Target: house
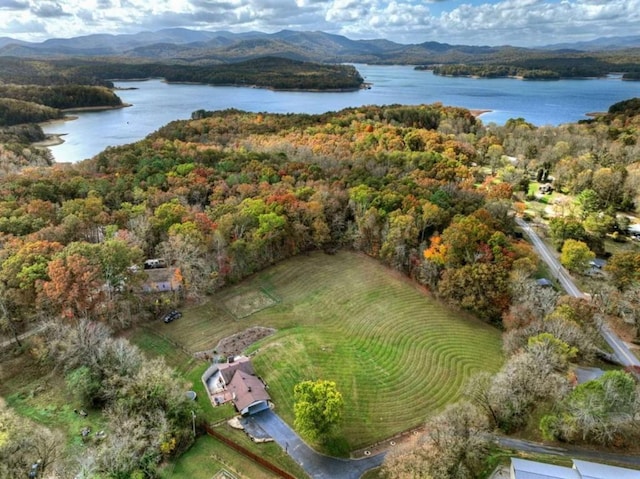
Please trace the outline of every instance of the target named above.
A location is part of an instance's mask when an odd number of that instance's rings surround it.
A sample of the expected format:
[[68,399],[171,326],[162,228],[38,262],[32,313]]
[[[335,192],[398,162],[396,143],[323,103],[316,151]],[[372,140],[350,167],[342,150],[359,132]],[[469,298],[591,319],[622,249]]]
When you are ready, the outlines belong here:
[[640,471],[619,467],[573,459],[573,467],[569,467],[553,465],[527,460],[512,457],[510,469],[510,479],[622,479],[640,479]]
[[142,285],[142,291],[146,293],[171,292],[180,290],[182,286],[179,275],[176,274],[176,268],[170,267],[169,268],[153,269],[145,270],[147,278]]
[[202,380],[215,407],[231,401],[239,413],[243,415],[251,415],[269,408],[270,397],[262,380],[255,375],[250,359],[244,356],[230,358],[224,363],[213,364],[202,376]]
[[589,265],[594,268],[600,269],[604,268],[605,265],[606,267],[607,261],[599,258],[595,258],[589,262]]
[[536,280],[536,285],[542,287],[553,287],[553,284],[549,279],[545,278],[541,278]]

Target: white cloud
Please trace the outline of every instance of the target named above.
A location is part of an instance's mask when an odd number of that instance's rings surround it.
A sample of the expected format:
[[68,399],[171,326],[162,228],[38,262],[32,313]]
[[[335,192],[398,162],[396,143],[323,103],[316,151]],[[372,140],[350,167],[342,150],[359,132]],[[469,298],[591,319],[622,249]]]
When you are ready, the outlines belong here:
[[[601,36],[638,34],[637,26],[640,22],[640,0],[551,0],[464,0],[458,1],[390,0],[154,0],[48,0],[0,0],[0,11],[11,11],[11,22],[0,22],[0,36],[13,35],[22,39],[38,41],[50,37],[61,37],[94,33],[131,33],[177,26],[196,29],[243,31],[253,30],[272,32],[285,28],[297,30],[322,30],[356,39],[386,38],[403,43],[420,43],[426,41],[437,41],[451,43],[500,45],[507,44],[527,46],[588,39]],[[39,22],[38,18],[46,18],[46,26]]]

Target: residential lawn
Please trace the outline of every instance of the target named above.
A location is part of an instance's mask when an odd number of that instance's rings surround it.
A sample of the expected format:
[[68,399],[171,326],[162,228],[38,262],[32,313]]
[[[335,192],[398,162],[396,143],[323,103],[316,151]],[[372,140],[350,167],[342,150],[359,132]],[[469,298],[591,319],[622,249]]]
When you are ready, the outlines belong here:
[[[293,386],[304,379],[326,379],[336,381],[346,403],[344,422],[340,432],[350,450],[366,446],[423,423],[426,418],[459,398],[464,381],[477,371],[495,372],[502,363],[500,332],[495,328],[446,307],[432,299],[409,281],[370,258],[354,253],[340,252],[333,256],[320,253],[300,256],[271,267],[238,285],[220,292],[198,307],[185,309],[183,318],[169,324],[152,322],[143,335],[158,334],[172,344],[193,352],[215,348],[219,340],[253,326],[276,327],[277,333],[250,348],[256,354],[253,360],[255,369],[266,381],[278,413],[292,425],[293,421]],[[230,304],[238,304],[238,298],[255,296],[259,290],[276,299],[271,306],[241,319],[234,315]],[[153,344],[153,340],[144,337],[140,344]]]
[[238,477],[248,477],[258,479],[268,479],[277,478],[278,476],[266,470],[217,440],[208,436],[201,436],[194,445],[175,462],[168,465],[161,472],[161,479],[174,479],[178,478],[191,479],[213,479],[218,472],[224,469]]

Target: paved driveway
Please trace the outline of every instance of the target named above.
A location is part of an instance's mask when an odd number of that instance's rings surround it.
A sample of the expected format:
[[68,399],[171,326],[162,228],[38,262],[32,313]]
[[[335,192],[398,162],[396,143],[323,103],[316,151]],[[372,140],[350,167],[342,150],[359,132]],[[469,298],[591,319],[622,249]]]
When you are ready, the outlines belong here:
[[276,414],[270,409],[251,416],[251,419],[273,438],[313,479],[359,479],[365,471],[380,466],[384,459],[384,453],[361,459],[340,459],[327,456],[318,453],[312,449]]

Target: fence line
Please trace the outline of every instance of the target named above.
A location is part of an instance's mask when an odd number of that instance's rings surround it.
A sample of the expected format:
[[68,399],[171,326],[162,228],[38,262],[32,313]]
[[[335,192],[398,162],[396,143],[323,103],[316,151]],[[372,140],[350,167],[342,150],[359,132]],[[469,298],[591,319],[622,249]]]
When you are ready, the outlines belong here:
[[209,425],[205,425],[206,432],[211,436],[221,441],[233,449],[239,452],[270,471],[285,479],[296,479],[295,477],[268,461],[262,458],[256,454],[230,439],[214,430]]

